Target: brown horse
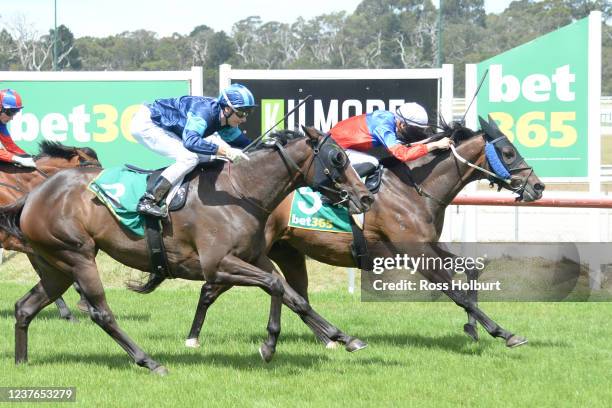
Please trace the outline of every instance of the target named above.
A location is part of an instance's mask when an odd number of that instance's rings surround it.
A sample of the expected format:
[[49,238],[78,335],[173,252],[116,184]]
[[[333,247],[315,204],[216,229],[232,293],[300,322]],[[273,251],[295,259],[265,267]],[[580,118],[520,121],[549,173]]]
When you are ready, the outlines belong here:
[[[450,136],[455,145],[456,155],[449,151],[437,151],[407,165],[394,161],[384,171],[381,188],[371,209],[365,216],[364,233],[369,246],[377,257],[393,257],[399,253],[417,257],[423,254],[438,257],[455,256],[444,251],[436,245],[442,231],[446,208],[463,187],[472,181],[492,177],[489,160],[485,156],[485,146],[487,142],[493,145],[502,164],[511,175],[509,183],[493,177],[492,181],[517,193],[519,200],[532,201],[541,198],[544,186],[511,143],[491,119],[488,123],[481,119],[482,132],[476,133],[460,125],[447,126],[438,137]],[[308,279],[305,259],[306,255],[318,261],[332,265],[350,267],[356,267],[350,248],[353,239],[351,235],[292,228],[287,225],[293,195],[289,195],[274,211],[266,224],[266,244],[269,249],[269,257],[278,265],[290,286],[308,301]],[[463,327],[466,333],[477,341],[476,321],[481,322],[490,335],[505,338],[507,346],[514,347],[525,343],[526,339],[508,332],[495,323],[477,307],[475,290],[467,293],[455,290],[446,290],[446,294],[458,305],[468,312],[469,322]],[[217,298],[230,287],[207,282],[202,288],[197,310],[186,344],[191,347],[199,346],[198,337],[208,309]],[[431,270],[420,272],[432,282],[450,282],[451,271]],[[334,344],[331,339],[310,322],[306,322],[316,335],[331,348]],[[469,279],[476,279],[474,271],[470,271]],[[467,163],[476,163],[481,171]]]
[[[52,175],[61,170],[81,166],[100,166],[96,152],[92,149],[87,147],[80,148],[69,146],[65,146],[58,142],[42,141],[39,145],[40,153],[34,157],[37,169],[21,167],[10,163],[0,162],[0,205],[8,205],[29,192]],[[27,249],[17,240],[0,230],[0,243],[4,249],[23,251]],[[59,310],[61,318],[72,321],[78,320],[72,314],[61,297],[56,300],[56,304]],[[32,253],[26,253],[33,267],[37,272],[36,256]]]
[[[192,280],[204,280],[216,284],[260,287],[271,296],[268,337],[260,349],[261,356],[267,362],[273,357],[280,329],[280,316],[283,294],[292,291],[278,275],[272,273],[273,267],[265,252],[264,226],[270,213],[295,188],[308,185],[321,192],[331,199],[346,203],[352,213],[366,211],[374,200],[348,162],[346,155],[331,138],[309,128],[306,137],[295,132],[278,133],[250,155],[250,160],[238,164],[212,167],[203,172],[197,169],[188,176],[190,193],[184,208],[170,215],[171,222],[164,220],[164,239],[172,276]],[[149,269],[149,257],[144,239],[124,230],[109,212],[87,189],[89,182],[100,173],[94,169],[73,169],[58,174],[15,204],[0,208],[0,228],[27,242],[44,261],[41,270],[41,281],[16,303],[15,348],[16,363],[27,362],[27,335],[29,324],[39,311],[63,293],[73,281],[77,281],[90,306],[90,317],[124,348],[137,364],[159,374],[165,374],[167,370],[141,350],[119,327],[107,303],[95,261],[97,250],[102,250],[121,263],[145,271]],[[293,293],[291,308],[335,339],[357,349],[362,346],[331,326],[314,312],[301,297]]]

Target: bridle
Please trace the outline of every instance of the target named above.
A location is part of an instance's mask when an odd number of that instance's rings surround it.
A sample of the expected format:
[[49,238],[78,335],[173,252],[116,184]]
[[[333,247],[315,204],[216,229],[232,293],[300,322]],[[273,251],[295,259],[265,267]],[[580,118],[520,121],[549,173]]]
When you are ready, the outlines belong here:
[[[491,185],[498,184],[498,191],[504,187],[517,195],[516,200],[519,201],[522,197],[527,185],[529,177],[533,174],[533,168],[529,166],[520,166],[520,164],[525,162],[516,149],[508,140],[505,135],[489,141],[485,132],[483,132],[482,136],[485,142],[485,152],[475,164],[471,162],[460,155],[453,144],[449,145],[455,160],[467,165],[472,168],[485,174]],[[429,198],[441,205],[446,206],[450,204],[434,196],[425,190],[416,182],[408,171],[408,177],[419,195]],[[509,165],[505,164],[500,157],[503,146],[498,146],[498,144],[508,146],[515,150],[515,158]],[[513,174],[525,170],[529,170],[528,174],[522,178],[521,183],[518,187],[512,187],[512,178]],[[494,171],[486,170],[480,163],[487,161],[489,166]],[[464,175],[460,173],[459,175],[462,181],[464,179]],[[450,137],[452,138],[456,131],[456,129]],[[459,166],[457,166],[457,171],[460,171]]]
[[[529,166],[524,166],[525,161],[513,145],[512,146],[505,135],[499,137],[490,141],[487,139],[487,135],[483,132],[482,136],[485,141],[485,153],[484,158],[493,172],[470,162],[459,155],[455,148],[451,144],[451,150],[456,159],[465,164],[485,174],[491,185],[498,184],[498,191],[504,187],[517,195],[517,202],[522,197],[527,185],[529,177],[533,174],[533,167]],[[503,146],[506,146],[514,150],[515,158],[510,164],[506,164],[501,158]],[[519,187],[512,187],[512,176],[517,173],[525,170],[529,170],[528,174],[522,177]]]
[[[325,191],[339,196],[340,200],[332,204],[339,205],[349,201],[349,193],[340,187],[339,179],[342,173],[349,164],[349,162],[345,152],[333,142],[327,143],[330,138],[330,134],[326,134],[324,137],[320,138],[315,142],[308,142],[314,152],[304,172],[289,155],[281,142],[276,138],[269,138],[265,143],[266,146],[274,147],[280,155],[288,170],[290,175],[294,176],[287,184],[291,184],[295,182],[297,177],[302,177],[303,181],[315,191]],[[272,211],[265,208],[253,200],[242,193],[235,183],[231,176],[231,163],[230,166],[230,182],[233,188],[240,198],[249,202],[269,215]],[[307,183],[307,176],[310,172],[313,165],[315,166],[315,175],[312,183]]]

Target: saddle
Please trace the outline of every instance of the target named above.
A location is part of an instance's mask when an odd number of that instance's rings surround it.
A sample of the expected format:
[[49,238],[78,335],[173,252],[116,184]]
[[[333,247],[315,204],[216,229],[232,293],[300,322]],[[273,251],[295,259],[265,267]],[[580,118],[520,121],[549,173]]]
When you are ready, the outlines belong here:
[[353,167],[361,179],[365,178],[364,183],[368,189],[372,194],[376,194],[380,188],[382,177],[383,171],[383,167],[380,163],[377,167],[369,163],[361,163],[353,166]]

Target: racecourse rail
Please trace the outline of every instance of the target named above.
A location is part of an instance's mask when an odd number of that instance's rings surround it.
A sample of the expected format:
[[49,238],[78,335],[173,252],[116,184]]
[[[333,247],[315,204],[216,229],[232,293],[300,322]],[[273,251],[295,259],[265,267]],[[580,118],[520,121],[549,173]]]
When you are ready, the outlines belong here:
[[566,198],[568,197],[547,197],[545,192],[543,197],[537,201],[533,202],[527,202],[517,201],[511,197],[496,195],[486,195],[482,194],[476,195],[459,195],[452,201],[451,205],[497,206],[510,206],[533,207],[581,208],[604,208],[602,209],[612,208],[612,197],[605,196]]

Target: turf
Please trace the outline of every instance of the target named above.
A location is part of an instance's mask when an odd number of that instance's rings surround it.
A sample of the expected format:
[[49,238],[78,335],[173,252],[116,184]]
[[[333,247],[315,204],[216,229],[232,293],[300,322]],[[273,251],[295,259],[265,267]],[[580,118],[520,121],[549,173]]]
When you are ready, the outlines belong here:
[[[54,307],[46,308],[30,326],[29,364],[17,366],[13,364],[13,304],[35,282],[18,256],[0,267],[0,334],[0,386],[76,386],[77,405],[91,407],[170,406],[339,406],[488,406],[495,405],[542,406],[609,406],[612,395],[607,379],[612,370],[611,325],[612,303],[483,303],[483,309],[503,326],[529,338],[529,345],[508,350],[501,340],[492,339],[481,330],[481,341],[475,344],[461,333],[465,315],[452,303],[366,303],[345,291],[343,272],[319,267],[314,271],[312,303],[319,312],[348,333],[367,341],[370,347],[351,355],[342,349],[326,350],[288,309],[283,308],[283,327],[276,356],[270,364],[263,363],[256,350],[265,338],[269,298],[262,291],[250,288],[237,288],[227,293],[212,307],[201,337],[202,349],[185,349],[183,344],[198,296],[199,285],[171,282],[149,295],[137,295],[119,287],[123,276],[133,273],[102,259],[103,270],[116,269],[116,278],[105,274],[108,300],[122,328],[147,352],[170,370],[169,376],[160,378],[134,365],[120,347],[82,313],[78,325],[58,321]],[[72,307],[78,298],[71,290],[65,298]]]

